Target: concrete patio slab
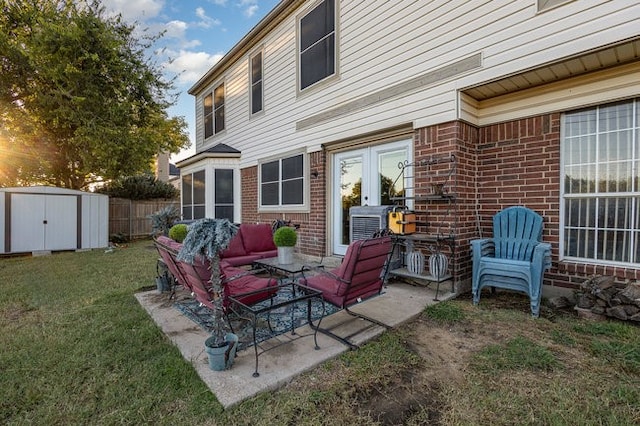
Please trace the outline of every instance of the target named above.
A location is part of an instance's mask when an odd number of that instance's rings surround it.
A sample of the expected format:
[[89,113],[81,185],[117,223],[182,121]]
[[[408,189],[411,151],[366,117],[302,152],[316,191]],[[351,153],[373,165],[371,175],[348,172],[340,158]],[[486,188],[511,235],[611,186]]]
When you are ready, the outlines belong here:
[[[209,368],[207,355],[204,350],[204,342],[210,335],[177,310],[167,296],[154,291],[136,293],[136,298],[166,335],[178,348],[185,359],[192,363],[198,374],[223,406],[227,408],[267,390],[278,389],[298,375],[350,349],[346,345],[328,336],[318,333],[317,338],[320,349],[314,349],[313,332],[307,325],[296,330],[300,337],[293,340],[287,335],[279,336],[261,345],[274,345],[286,339],[285,343],[259,355],[259,377],[252,377],[255,367],[255,360],[253,347],[238,352],[233,367],[225,371],[213,371]],[[381,295],[365,301],[351,308],[351,310],[371,317],[391,327],[395,327],[415,319],[427,305],[434,304],[435,291],[429,287],[394,282],[385,287]],[[349,340],[359,345],[382,334],[385,328],[348,315],[344,310],[323,318],[321,325],[343,337],[350,336]],[[443,290],[442,284],[438,300],[445,300],[456,296]]]

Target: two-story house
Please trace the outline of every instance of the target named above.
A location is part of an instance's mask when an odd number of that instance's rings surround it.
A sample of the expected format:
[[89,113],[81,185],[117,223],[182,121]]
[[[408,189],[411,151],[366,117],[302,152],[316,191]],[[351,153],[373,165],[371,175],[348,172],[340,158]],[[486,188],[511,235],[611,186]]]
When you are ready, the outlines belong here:
[[[453,226],[457,248],[454,262],[458,284],[469,283],[471,273],[469,239],[490,235],[491,216],[506,206],[526,205],[544,216],[544,240],[553,245],[553,269],[545,275],[545,285],[568,287],[594,273],[614,274],[620,279],[640,279],[640,3],[629,0],[393,0],[350,1],[342,0],[283,0],[189,90],[196,100],[197,154],[179,163],[182,179],[182,209],[184,218],[224,217],[236,222],[265,222],[285,218],[301,224],[299,250],[314,255],[343,254],[349,242],[349,206],[388,204],[389,185],[397,176],[399,161],[412,163],[452,154],[457,164],[454,177],[456,202]],[[428,190],[428,177],[419,171],[410,182],[397,181],[392,191],[405,194]],[[432,208],[408,201],[409,207],[427,216]]]

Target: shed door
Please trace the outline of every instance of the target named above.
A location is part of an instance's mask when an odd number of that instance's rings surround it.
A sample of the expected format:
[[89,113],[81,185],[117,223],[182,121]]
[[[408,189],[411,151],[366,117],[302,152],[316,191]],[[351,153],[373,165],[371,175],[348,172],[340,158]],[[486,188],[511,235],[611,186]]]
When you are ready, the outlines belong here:
[[19,194],[12,194],[11,199],[11,252],[25,252],[43,250],[77,249],[77,197],[65,195]]

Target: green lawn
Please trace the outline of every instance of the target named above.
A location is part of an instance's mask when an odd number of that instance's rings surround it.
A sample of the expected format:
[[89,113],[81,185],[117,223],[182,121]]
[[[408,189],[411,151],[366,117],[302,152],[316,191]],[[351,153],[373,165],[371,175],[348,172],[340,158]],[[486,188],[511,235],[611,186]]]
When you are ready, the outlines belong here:
[[[225,411],[136,300],[133,293],[154,283],[156,253],[149,241],[141,241],[108,253],[98,251],[0,259],[0,422],[4,424],[259,424],[263,425],[384,424],[632,424],[640,422],[640,332],[637,326],[615,322],[592,323],[579,320],[570,313],[532,320],[525,297],[508,300],[517,306],[499,306],[503,299],[484,298],[480,307],[473,307],[467,297],[430,308],[415,322],[301,376],[279,391],[265,393]],[[454,348],[444,355],[448,343]]]

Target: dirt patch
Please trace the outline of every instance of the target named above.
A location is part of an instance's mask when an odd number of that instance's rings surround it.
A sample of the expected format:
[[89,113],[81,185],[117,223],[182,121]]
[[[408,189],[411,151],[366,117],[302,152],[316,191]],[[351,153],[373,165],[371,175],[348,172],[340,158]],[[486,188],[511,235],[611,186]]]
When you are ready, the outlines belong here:
[[[464,310],[472,310],[476,315],[469,315],[465,321],[450,323],[442,323],[423,316],[404,326],[402,332],[408,349],[420,357],[420,363],[414,367],[408,367],[399,374],[383,384],[373,384],[356,386],[351,405],[356,407],[361,419],[365,418],[382,425],[409,425],[430,424],[434,425],[446,423],[445,417],[450,408],[448,404],[451,389],[464,388],[470,362],[473,356],[489,345],[502,344],[517,335],[533,337],[542,331],[528,324],[527,317],[530,313],[528,299],[515,296],[488,296],[483,302],[484,312],[489,315],[499,315],[499,310],[520,311],[526,314],[521,324],[515,324],[511,321],[492,321],[491,326],[487,327],[486,317],[478,316],[478,308],[469,303],[462,305]],[[321,372],[315,385],[330,386],[334,379],[348,373],[338,370],[331,370],[336,377],[323,376]],[[460,300],[467,299],[461,295]]]
[[420,416],[422,421],[428,421],[428,424],[438,424],[442,405],[440,398],[440,385],[424,374],[422,370],[407,371],[407,372],[383,387],[375,387],[366,393],[359,396],[358,400],[360,413],[373,419],[383,425],[403,425],[414,416]]

